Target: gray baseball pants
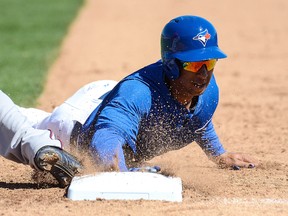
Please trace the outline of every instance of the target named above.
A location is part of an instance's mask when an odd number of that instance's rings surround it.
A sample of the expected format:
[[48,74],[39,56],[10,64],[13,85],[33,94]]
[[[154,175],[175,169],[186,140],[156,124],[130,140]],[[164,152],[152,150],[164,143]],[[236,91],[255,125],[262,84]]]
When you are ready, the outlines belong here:
[[10,98],[4,93],[0,89],[0,155],[8,159],[19,163],[28,164],[32,167],[37,168],[34,162],[34,158],[38,150],[44,146],[56,146],[61,148],[61,143],[59,140],[55,140],[53,135],[51,131],[47,130],[41,130],[32,128],[31,124],[25,116],[20,112],[18,108]]

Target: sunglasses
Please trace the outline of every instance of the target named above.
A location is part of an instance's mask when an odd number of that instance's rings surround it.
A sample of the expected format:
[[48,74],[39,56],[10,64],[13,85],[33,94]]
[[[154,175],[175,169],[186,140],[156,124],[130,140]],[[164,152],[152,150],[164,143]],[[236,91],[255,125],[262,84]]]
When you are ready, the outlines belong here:
[[212,68],[213,70],[216,64],[217,60],[218,59],[211,59],[211,60],[195,62],[181,62],[183,67],[183,69],[184,69],[191,72],[195,73],[199,71],[200,68],[205,64],[207,68],[208,71],[212,70]]

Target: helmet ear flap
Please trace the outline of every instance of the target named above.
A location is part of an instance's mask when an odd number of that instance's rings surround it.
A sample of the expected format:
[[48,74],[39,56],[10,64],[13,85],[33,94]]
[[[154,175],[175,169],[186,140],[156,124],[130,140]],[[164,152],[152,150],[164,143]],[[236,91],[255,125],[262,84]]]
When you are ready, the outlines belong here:
[[172,58],[174,59],[168,59],[164,62],[163,63],[163,70],[165,71],[165,75],[166,75],[168,79],[173,80],[177,79],[180,75],[179,64],[180,63],[179,60]]

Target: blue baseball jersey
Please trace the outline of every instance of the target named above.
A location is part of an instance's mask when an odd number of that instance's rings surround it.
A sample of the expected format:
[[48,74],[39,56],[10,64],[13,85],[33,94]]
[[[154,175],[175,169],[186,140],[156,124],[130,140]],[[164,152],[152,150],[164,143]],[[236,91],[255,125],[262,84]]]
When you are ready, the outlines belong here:
[[80,136],[80,143],[89,143],[91,148],[95,151],[101,162],[107,165],[112,165],[116,160],[117,165],[121,171],[127,171],[127,165],[123,148],[129,148],[133,154],[133,160],[140,161],[147,160],[171,150],[176,150],[196,141],[205,152],[213,156],[221,155],[225,151],[215,131],[211,120],[217,106],[219,97],[219,90],[213,75],[207,88],[203,94],[199,96],[196,106],[193,109],[189,110],[172,97],[165,79],[165,72],[163,71],[162,62],[159,61],[155,63],[145,67],[121,80],[110,92],[103,96],[103,101],[92,113],[83,126]]

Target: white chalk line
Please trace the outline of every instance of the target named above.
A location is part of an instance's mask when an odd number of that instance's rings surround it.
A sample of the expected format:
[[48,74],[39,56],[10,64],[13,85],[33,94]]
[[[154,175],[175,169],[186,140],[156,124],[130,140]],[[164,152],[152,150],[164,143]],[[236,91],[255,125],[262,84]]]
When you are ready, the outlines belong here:
[[234,204],[245,205],[258,205],[269,204],[273,205],[274,204],[288,205],[288,199],[269,198],[222,198],[218,197],[213,200],[211,200],[212,202],[225,204],[226,205]]

